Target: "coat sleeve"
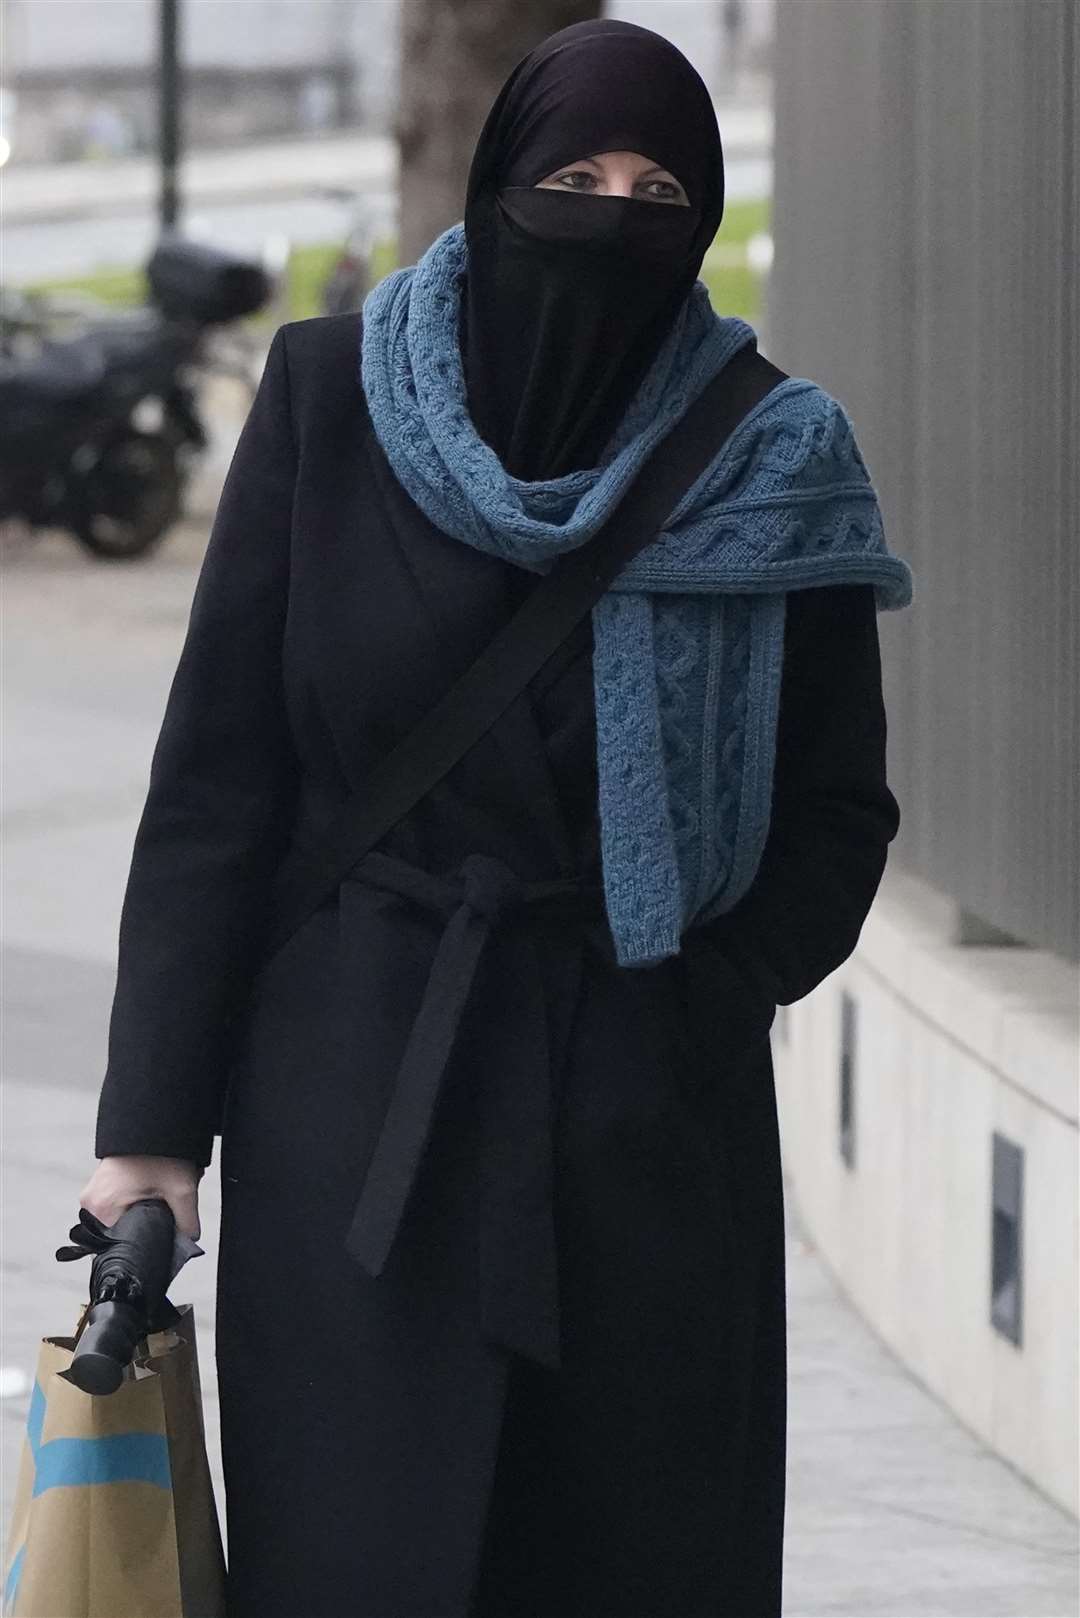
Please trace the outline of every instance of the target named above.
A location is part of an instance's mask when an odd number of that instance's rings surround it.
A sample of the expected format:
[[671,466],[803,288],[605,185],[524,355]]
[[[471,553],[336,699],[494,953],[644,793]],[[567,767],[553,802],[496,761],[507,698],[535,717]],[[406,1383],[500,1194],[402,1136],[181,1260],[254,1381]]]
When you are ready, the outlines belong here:
[[886,727],[876,606],[872,584],[843,584],[802,589],[789,594],[770,827],[757,873],[747,892],[729,911],[689,931],[684,941],[688,991],[700,1017],[725,1022],[712,1032],[725,1043],[768,1032],[778,1004],[789,1004],[805,996],[852,954],[884,872],[888,845],[898,831],[901,811],[886,781]]
[[230,1061],[230,1041],[238,1008],[251,982],[272,876],[288,846],[298,775],[283,698],[282,645],[288,594],[291,511],[296,470],[285,335],[282,327],[272,341],[262,377],[225,481],[193,599],[188,627],[152,760],[148,794],[138,827],[121,913],[116,984],[110,1019],[107,1067],[97,1108],[96,1156],[142,1153],[183,1157],[204,1166],[210,1162]]

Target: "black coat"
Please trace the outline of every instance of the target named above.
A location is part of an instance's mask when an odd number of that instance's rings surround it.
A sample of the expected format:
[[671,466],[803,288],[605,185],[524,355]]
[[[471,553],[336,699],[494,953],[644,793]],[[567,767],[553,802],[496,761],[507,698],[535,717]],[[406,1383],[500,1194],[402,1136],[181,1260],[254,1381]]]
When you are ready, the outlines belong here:
[[[619,969],[594,902],[540,898],[538,885],[595,879],[598,859],[590,633],[586,624],[492,731],[259,973],[254,967],[275,870],[290,845],[316,843],[337,807],[490,639],[526,583],[519,571],[439,533],[398,485],[371,431],[357,377],[358,316],[298,321],[279,330],[223,492],[157,749],[125,898],[97,1154],[159,1153],[210,1162],[215,1132],[223,1136],[217,1346],[229,1539],[230,1613],[248,1618],[605,1618],[769,1618],[780,1611],[786,1391],[782,1182],[769,1035],[777,1004],[800,999],[852,952],[900,820],[887,780],[876,614],[870,585],[818,588],[789,596],[771,832],[755,883],[731,913],[687,936],[682,956],[653,969]],[[364,1186],[364,1268],[344,1248]]]

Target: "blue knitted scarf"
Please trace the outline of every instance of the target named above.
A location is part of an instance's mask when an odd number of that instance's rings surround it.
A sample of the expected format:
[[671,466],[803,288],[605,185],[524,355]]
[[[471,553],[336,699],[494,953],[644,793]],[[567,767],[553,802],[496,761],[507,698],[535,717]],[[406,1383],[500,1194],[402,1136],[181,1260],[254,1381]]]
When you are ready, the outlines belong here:
[[[627,567],[594,609],[594,671],[602,861],[607,913],[620,963],[642,966],[676,953],[688,925],[730,909],[748,889],[760,861],[769,823],[782,665],[786,590],[845,582],[874,584],[878,610],[904,607],[913,599],[910,568],[887,550],[876,494],[843,405],[807,378],[787,378],[754,408],[672,513],[662,533]],[[468,260],[463,224],[444,232],[415,264],[390,274],[370,292],[363,306],[360,375],[375,432],[402,487],[435,525],[454,538],[540,574],[596,532],[653,447],[672,429],[704,386],[755,333],[741,318],[716,316],[699,280],[596,467],[533,483],[510,477],[470,421],[457,333],[459,300]]]

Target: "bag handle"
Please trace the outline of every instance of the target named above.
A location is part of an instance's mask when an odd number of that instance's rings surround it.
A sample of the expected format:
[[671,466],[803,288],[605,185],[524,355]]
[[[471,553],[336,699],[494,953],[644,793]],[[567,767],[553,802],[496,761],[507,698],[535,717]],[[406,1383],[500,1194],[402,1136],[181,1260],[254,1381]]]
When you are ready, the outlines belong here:
[[434,707],[371,772],[363,788],[341,806],[321,846],[288,854],[276,879],[264,962],[269,960],[316,909],[331,896],[348,873],[412,807],[436,785],[504,713],[631,560],[654,539],[681,498],[714,459],[743,419],[787,374],[759,354],[753,338],[717,374],[643,464],[600,531],[580,549],[564,554],[467,670]]

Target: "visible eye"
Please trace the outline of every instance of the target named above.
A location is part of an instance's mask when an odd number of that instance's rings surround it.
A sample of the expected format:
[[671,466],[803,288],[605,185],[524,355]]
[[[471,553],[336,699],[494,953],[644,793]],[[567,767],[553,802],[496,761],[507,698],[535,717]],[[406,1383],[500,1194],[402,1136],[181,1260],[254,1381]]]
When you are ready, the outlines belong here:
[[[589,171],[579,170],[575,171],[567,171],[555,177],[551,183],[570,190],[583,191],[595,187],[597,180],[596,176]],[[579,181],[585,182],[581,184],[573,183]]]
[[685,195],[681,187],[674,181],[652,180],[640,183],[639,189],[651,200],[665,202],[681,202],[685,199]]

